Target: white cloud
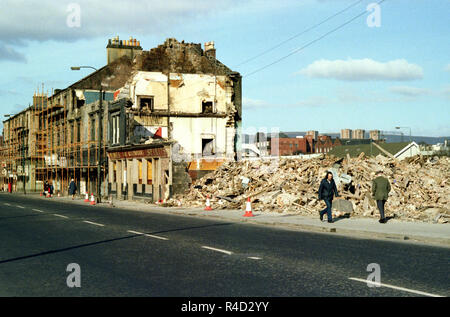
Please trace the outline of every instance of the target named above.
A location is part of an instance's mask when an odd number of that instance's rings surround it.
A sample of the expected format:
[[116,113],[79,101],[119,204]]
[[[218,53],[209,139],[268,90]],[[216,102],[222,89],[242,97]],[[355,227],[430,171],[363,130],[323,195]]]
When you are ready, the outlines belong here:
[[421,88],[406,86],[394,86],[396,87],[391,87],[390,86],[389,91],[393,93],[398,94],[409,97],[418,97],[418,96],[430,94],[432,92],[428,89]]
[[[114,36],[118,32],[128,33],[133,36],[142,35],[152,35],[159,34],[205,17],[238,7],[257,7],[257,1],[251,0],[223,0],[219,1],[199,0],[130,0],[126,1],[120,0],[101,1],[83,0],[66,1],[44,0],[2,0],[0,26],[0,42],[12,44],[22,44],[28,41],[45,41],[49,40],[62,41],[70,41],[101,36]],[[78,5],[80,10],[80,27],[70,27],[67,23],[68,17],[76,11],[68,9],[71,3]]]
[[0,61],[4,60],[5,61],[19,62],[26,63],[26,59],[24,55],[13,48],[7,45],[0,43]]
[[294,104],[293,106],[308,107],[316,107],[325,105],[328,103],[330,103],[330,100],[324,97],[318,96],[314,96],[300,101]]
[[365,58],[367,59],[351,60],[319,60],[314,62],[303,69],[299,73],[311,78],[328,78],[347,81],[369,81],[378,80],[405,81],[423,78],[423,71],[421,67],[417,65],[409,63],[403,59],[399,59],[386,62],[380,62]]
[[450,63],[446,65],[444,69],[445,71],[450,72]]
[[441,89],[443,95],[447,98],[450,99],[450,85],[445,85],[442,89],[442,91]]
[[313,96],[300,101],[294,103],[284,104],[278,104],[270,103],[266,101],[257,99],[243,98],[243,109],[255,109],[271,107],[316,107],[324,105],[331,102],[328,98],[323,97],[319,96]]
[[242,101],[243,107],[245,109],[251,109],[256,108],[267,107],[271,105],[265,101],[261,100],[248,98],[244,97]]

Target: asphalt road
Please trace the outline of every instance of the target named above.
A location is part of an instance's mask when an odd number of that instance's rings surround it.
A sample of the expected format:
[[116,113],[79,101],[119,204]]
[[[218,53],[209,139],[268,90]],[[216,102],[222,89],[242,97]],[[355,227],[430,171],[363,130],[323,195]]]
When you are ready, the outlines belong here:
[[[0,193],[0,296],[160,296],[207,297],[352,296],[422,296],[413,291],[425,292],[430,295],[450,296],[449,258],[450,249],[405,243],[340,237],[329,233],[317,233],[301,232],[244,223],[237,223],[190,217],[66,203],[53,199],[43,199]],[[370,287],[364,282],[369,274],[367,267],[372,262],[380,265],[382,287]],[[71,272],[65,271],[71,262],[80,266],[81,287],[68,287],[66,281]]]

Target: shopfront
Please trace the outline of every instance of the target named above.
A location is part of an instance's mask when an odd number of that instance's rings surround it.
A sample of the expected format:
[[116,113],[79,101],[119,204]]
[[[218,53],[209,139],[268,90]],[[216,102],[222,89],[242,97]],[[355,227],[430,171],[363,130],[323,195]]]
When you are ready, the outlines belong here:
[[170,144],[166,142],[160,142],[156,143],[112,148],[108,150],[109,167],[108,178],[108,193],[117,199],[126,200],[148,200],[152,202],[158,202],[163,201],[169,198],[171,194],[171,177]]

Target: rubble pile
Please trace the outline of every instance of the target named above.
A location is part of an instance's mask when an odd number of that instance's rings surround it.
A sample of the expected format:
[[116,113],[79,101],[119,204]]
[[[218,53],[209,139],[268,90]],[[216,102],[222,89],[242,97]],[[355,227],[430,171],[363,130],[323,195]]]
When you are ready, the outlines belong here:
[[307,160],[293,159],[266,160],[227,162],[215,171],[196,181],[184,195],[178,195],[167,202],[170,206],[204,207],[207,195],[211,196],[211,203],[214,209],[244,209],[246,200],[251,197],[253,211],[270,211],[282,213],[308,214],[316,216],[325,206],[324,202],[318,200],[318,188],[327,171],[332,171],[341,197],[333,201],[333,216],[353,216],[380,217],[371,193],[375,171],[382,170],[385,177],[389,179],[392,188],[386,206],[386,215],[405,220],[446,223],[450,218],[450,187],[448,183],[450,175],[450,159],[446,157],[436,157],[426,158],[418,156],[400,161],[380,155],[376,157],[365,157],[363,152],[359,157],[342,159],[326,156]]

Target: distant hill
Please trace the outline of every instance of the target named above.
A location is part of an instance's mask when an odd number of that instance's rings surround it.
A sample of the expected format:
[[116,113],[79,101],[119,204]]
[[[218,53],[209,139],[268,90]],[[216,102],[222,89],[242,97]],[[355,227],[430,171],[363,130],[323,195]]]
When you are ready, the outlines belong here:
[[[450,140],[450,136],[448,137],[437,137],[415,136],[411,136],[412,140],[419,144],[419,143],[424,142],[431,145],[439,143],[444,143],[445,139]],[[385,138],[387,143],[392,143],[409,142],[409,135],[403,135],[403,139],[401,135],[386,134],[382,134],[382,138]],[[291,137],[293,138],[298,136],[302,136],[306,135],[306,132],[280,132],[280,137]],[[244,134],[243,137],[243,142],[247,144],[250,137],[250,135]],[[330,135],[333,138],[340,137],[340,133],[326,133],[326,135]],[[369,139],[369,134],[366,132],[366,138]]]
[[[424,142],[431,145],[431,144],[444,143],[444,141],[450,139],[450,136],[446,137],[436,137],[416,136],[412,136],[411,139],[417,143]],[[401,135],[383,134],[381,138],[385,138],[387,143],[409,142],[409,135],[403,135],[403,140]],[[306,132],[282,132],[290,137],[302,136],[306,135]],[[326,133],[333,138],[340,137],[340,133]],[[369,134],[366,132],[366,138],[369,138]]]

